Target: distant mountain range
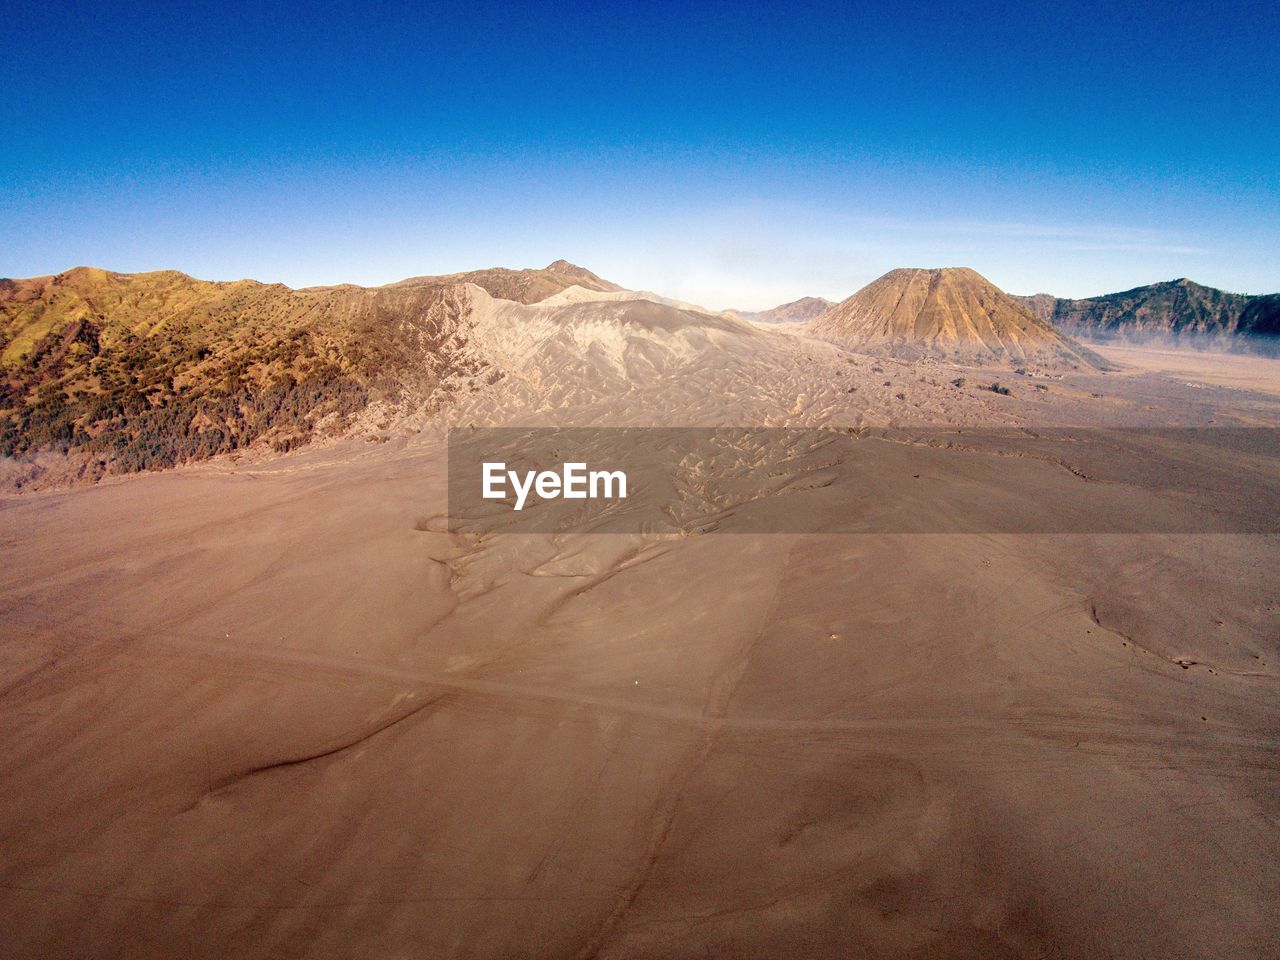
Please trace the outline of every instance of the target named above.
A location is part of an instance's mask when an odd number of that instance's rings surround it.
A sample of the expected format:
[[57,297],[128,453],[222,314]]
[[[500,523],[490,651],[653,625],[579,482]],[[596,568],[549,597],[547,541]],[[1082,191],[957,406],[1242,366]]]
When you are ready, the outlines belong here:
[[1013,297],[1037,316],[1075,335],[1098,340],[1144,341],[1152,339],[1269,353],[1280,352],[1280,294],[1252,296],[1221,291],[1184,278],[1085,299],[1064,299],[1047,294]]
[[745,319],[768,323],[789,323],[806,322],[814,319],[834,306],[833,302],[820,297],[807,297],[777,306],[769,310],[757,311],[732,310],[731,312]]
[[[737,358],[783,357],[785,371],[806,349],[793,332],[828,341],[858,353],[941,358],[962,362],[1105,368],[1107,362],[1071,337],[1118,338],[1164,337],[1260,350],[1280,343],[1280,295],[1253,297],[1225,293],[1182,280],[1077,302],[1048,296],[1012,297],[970,268],[894,269],[837,305],[812,296],[764,312],[718,313],[650,293],[630,291],[564,260],[536,269],[493,268],[457,274],[417,277],[374,289],[349,285],[300,289],[254,281],[208,282],[172,270],[130,275],[83,267],[52,276],[0,280],[0,468],[34,465],[39,457],[70,453],[79,479],[168,466],[247,449],[286,451],[318,438],[377,428],[404,411],[429,418],[476,393],[507,391],[513,362],[533,366],[525,387],[562,401],[592,382],[605,394],[639,376],[664,377],[672,356],[703,357],[730,344]],[[768,331],[747,320],[794,324],[792,332]],[[514,336],[516,322],[526,325],[526,343]]]

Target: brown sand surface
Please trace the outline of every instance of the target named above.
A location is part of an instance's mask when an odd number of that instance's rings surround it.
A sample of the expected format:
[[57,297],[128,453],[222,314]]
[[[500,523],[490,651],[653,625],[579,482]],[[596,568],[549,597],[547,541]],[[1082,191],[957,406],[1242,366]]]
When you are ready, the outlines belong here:
[[1092,349],[1117,363],[1140,371],[1160,373],[1194,382],[1272,393],[1280,393],[1280,359],[1243,353],[1229,353],[1183,348],[1126,345],[1122,344],[1091,343]]
[[[814,533],[682,536],[453,534],[443,531],[445,463],[439,432],[405,432],[380,445],[351,441],[259,464],[216,464],[0,501],[0,785],[0,957],[78,957],[1264,957],[1280,942],[1280,604],[1275,587],[1277,534],[835,534],[856,488],[886,508],[925,518],[1011,469],[1025,510],[1065,511],[1084,483],[1100,509],[1140,517],[1218,509],[1210,495],[1173,498],[1156,485],[1082,478],[1051,459],[930,450],[932,472],[905,480],[902,444],[816,488],[744,504],[718,518],[726,532],[756,512],[807,510]],[[813,343],[809,368],[780,360],[754,381],[724,362],[639,391],[656,420],[764,422],[774,389],[792,405],[772,422],[874,423],[905,419],[1014,424],[1130,421],[1280,423],[1266,375],[1248,391],[1185,387],[1189,375],[1123,351],[1121,373],[1022,377],[1010,398],[974,389],[975,371],[838,356]],[[612,406],[570,388],[588,374],[544,364],[545,387],[604,421]],[[1239,472],[1261,499],[1275,494],[1262,459]],[[692,409],[690,397],[715,397],[716,409]],[[510,413],[529,409],[516,383]]]

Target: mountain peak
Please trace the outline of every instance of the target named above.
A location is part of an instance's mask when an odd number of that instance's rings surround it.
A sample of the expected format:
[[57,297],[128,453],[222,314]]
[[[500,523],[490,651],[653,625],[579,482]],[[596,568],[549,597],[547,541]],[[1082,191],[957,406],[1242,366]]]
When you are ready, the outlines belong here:
[[[1208,287],[1187,278],[1181,277],[1119,292],[1075,299],[1038,296],[1017,298],[1038,316],[1059,325],[1069,332],[1102,339],[1142,340],[1146,338],[1189,338],[1190,342],[1220,340],[1236,347],[1268,353],[1275,349],[1269,340],[1278,326],[1277,295],[1250,296]],[[1232,339],[1237,335],[1248,335],[1247,339]]]
[[1049,361],[1096,365],[1102,361],[1035,315],[981,274],[969,267],[900,268],[889,271],[814,321],[812,328],[816,334],[861,350],[910,354],[929,354],[963,358]]
[[544,268],[545,272],[570,280],[573,284],[599,291],[618,291],[624,288],[603,279],[589,270],[563,259],[558,259]]
[[912,267],[896,268],[889,271],[883,276],[912,275],[924,274],[934,277],[963,277],[969,279],[976,279],[987,283],[991,283],[973,268],[965,266],[951,266],[949,267]]
[[733,310],[738,316],[759,322],[772,323],[798,323],[813,320],[836,305],[832,302],[820,297],[807,296],[763,311],[755,311]]
[[565,260],[558,260],[544,268],[515,269],[496,267],[444,275],[413,277],[388,285],[394,287],[465,283],[475,283],[493,296],[525,303],[538,302],[575,285],[599,292],[620,292],[623,288]]

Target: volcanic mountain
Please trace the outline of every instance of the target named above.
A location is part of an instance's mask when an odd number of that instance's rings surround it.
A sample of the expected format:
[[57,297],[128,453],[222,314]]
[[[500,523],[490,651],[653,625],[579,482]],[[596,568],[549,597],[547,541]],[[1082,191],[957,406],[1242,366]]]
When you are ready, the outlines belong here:
[[763,311],[749,311],[737,310],[731,311],[740,317],[758,322],[775,323],[793,323],[810,321],[817,318],[836,304],[824,298],[807,296]]
[[176,271],[130,274],[80,267],[52,276],[0,281],[0,484],[99,479],[107,474],[164,468],[224,454],[285,452],[317,440],[372,432],[409,417],[418,422],[465,409],[472,418],[498,417],[519,398],[523,413],[583,411],[599,416],[602,398],[645,397],[622,405],[629,416],[653,408],[697,420],[697,407],[720,402],[751,369],[754,401],[789,410],[802,394],[810,411],[846,396],[811,367],[806,375],[828,383],[820,403],[812,387],[795,381],[800,339],[651,293],[625,290],[580,267],[559,260],[542,270],[491,269],[367,288],[349,284],[299,289],[247,280],[210,283]]
[[913,380],[910,396],[862,354],[885,345],[910,352],[1095,366],[1102,362],[969,270],[897,270],[809,323],[774,328],[643,291],[625,290],[580,267],[559,260],[538,271],[497,268],[368,288],[350,285],[296,289],[253,281],[208,282],[174,271],[127,275],[88,267],[26,280],[0,280],[0,486],[49,485],[194,462],[222,454],[265,456],[323,440],[362,436],[377,440],[444,423],[501,423],[513,416],[579,423],[645,423],[693,425],[727,422],[854,424],[900,417],[967,418],[983,401],[937,383]]
[[1059,298],[1045,293],[1015,298],[1036,315],[1074,334],[1101,339],[1141,340],[1156,337],[1200,343],[1216,342],[1220,346],[1275,353],[1280,347],[1280,294],[1253,296],[1226,292],[1183,278],[1080,300]]
[[987,279],[970,268],[913,269],[903,268],[890,271],[810,323],[810,333],[863,352],[886,353],[910,357],[928,355],[966,360],[1015,360],[1102,367],[1106,362],[1030,311]]
[[617,296],[622,288],[562,259],[542,269],[494,268],[440,277],[419,277],[372,289],[349,284],[301,289],[253,281],[209,282],[173,270],[128,274],[81,266],[53,276],[0,280],[0,457],[28,456],[44,450],[75,450],[86,457],[86,475],[163,467],[263,444],[282,452],[324,435],[340,434],[371,405],[436,409],[449,404],[461,391],[501,376],[468,343],[477,295],[530,305],[567,292],[574,296]]
[[281,452],[309,442],[314,436],[339,433],[370,404],[395,404],[408,393],[430,408],[447,403],[462,381],[484,377],[484,364],[465,348],[472,287],[461,284],[421,284],[370,289],[349,285],[299,290],[248,280],[222,283],[199,280],[174,270],[130,275],[82,266],[54,276],[0,281],[0,457],[14,457],[50,450],[74,450],[88,456],[85,467],[91,479],[105,472],[160,468],[246,448],[260,441]]
[[561,259],[541,269],[511,269],[499,267],[446,275],[413,277],[390,285],[394,287],[473,283],[485,290],[492,296],[527,304],[539,302],[574,286],[597,292],[620,292],[625,288],[601,278],[588,270]]

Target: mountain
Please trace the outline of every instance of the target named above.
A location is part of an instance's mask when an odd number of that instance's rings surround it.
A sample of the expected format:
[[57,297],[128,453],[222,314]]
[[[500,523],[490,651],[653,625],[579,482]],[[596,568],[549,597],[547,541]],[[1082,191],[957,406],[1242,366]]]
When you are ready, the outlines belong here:
[[1039,317],[1078,335],[1103,339],[1148,339],[1154,337],[1202,343],[1217,342],[1222,345],[1273,352],[1280,344],[1280,294],[1253,296],[1224,292],[1183,278],[1077,301],[1041,294],[1015,298]]
[[[486,270],[369,288],[350,285],[296,289],[253,281],[208,282],[172,270],[128,275],[82,266],[54,276],[0,281],[0,476],[17,486],[101,479],[105,474],[157,469],[245,450],[284,452],[314,441],[405,422],[425,423],[445,411],[469,411],[481,420],[519,396],[528,410],[599,409],[603,397],[618,400],[627,415],[643,415],[648,406],[676,404],[680,416],[692,416],[694,401],[719,402],[733,386],[733,373],[745,365],[779,374],[752,394],[782,408],[807,389],[786,381],[795,371],[796,338],[768,333],[737,317],[618,287],[581,268],[560,260],[543,270]],[[680,398],[672,388],[689,371],[730,381],[691,388]],[[645,392],[642,401],[627,406],[635,391]]]
[[1268,341],[1271,345],[1267,352],[1276,352],[1276,348],[1280,346],[1280,293],[1252,297],[1242,311],[1237,326],[1237,331],[1249,338]]
[[775,323],[792,323],[805,322],[815,319],[836,304],[821,297],[804,297],[797,300],[777,306],[768,310],[755,312],[739,310],[731,311],[736,315],[756,322]]
[[526,304],[540,302],[573,286],[599,292],[619,292],[624,288],[599,277],[590,271],[563,260],[557,260],[544,268],[515,270],[499,267],[447,275],[414,277],[393,283],[391,287],[436,286],[448,284],[472,283],[482,288],[493,296]]
[[972,269],[967,268],[893,269],[811,322],[809,328],[814,335],[838,342],[862,352],[884,352],[908,356],[929,355],[969,360],[1017,360],[1101,367],[1106,363]]
[[547,266],[545,271],[568,280],[572,284],[592,290],[607,292],[619,292],[625,288],[601,278],[590,271],[560,258]]
[[82,266],[54,276],[0,280],[0,456],[31,456],[43,451],[76,451],[85,476],[167,466],[260,445],[282,452],[322,436],[340,434],[369,409],[406,405],[433,410],[449,404],[458,391],[497,375],[466,342],[477,287],[494,297],[528,304],[566,292],[612,296],[623,289],[582,268],[560,259],[541,270],[490,269],[439,277],[417,277],[376,289],[347,285],[299,289],[247,280],[223,283],[198,280],[174,270],[130,275]]
[[57,275],[0,282],[0,454],[11,456],[72,449],[83,455],[86,475],[161,467],[245,448],[261,441],[280,452],[345,428],[357,414],[376,402],[394,403],[407,388],[430,404],[444,402],[456,377],[478,375],[482,366],[465,353],[461,327],[468,308],[466,287],[438,284],[374,289],[346,286],[301,290],[247,280],[227,283],[204,282],[172,270],[132,275],[78,267]]

